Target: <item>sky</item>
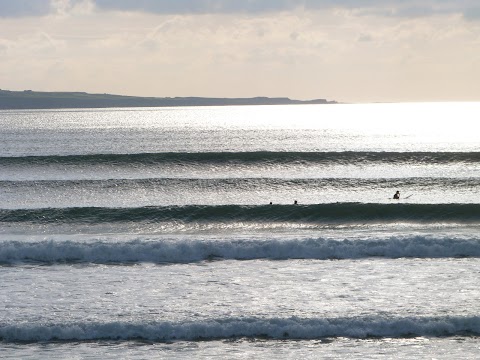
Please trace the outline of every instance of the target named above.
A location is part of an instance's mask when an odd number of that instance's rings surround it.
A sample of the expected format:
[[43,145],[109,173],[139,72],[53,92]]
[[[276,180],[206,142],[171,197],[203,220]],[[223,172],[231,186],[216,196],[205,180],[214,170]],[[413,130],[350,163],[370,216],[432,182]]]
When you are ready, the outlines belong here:
[[6,90],[65,91],[160,97],[190,96],[213,97],[289,97],[293,99],[324,99],[356,103],[444,101],[480,101],[480,1],[476,0],[0,0],[0,88]]

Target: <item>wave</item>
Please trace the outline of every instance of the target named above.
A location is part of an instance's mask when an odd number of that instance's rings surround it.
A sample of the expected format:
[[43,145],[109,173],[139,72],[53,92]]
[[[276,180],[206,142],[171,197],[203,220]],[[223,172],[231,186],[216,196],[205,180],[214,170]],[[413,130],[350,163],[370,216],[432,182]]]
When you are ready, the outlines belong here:
[[154,153],[122,154],[102,154],[50,156],[0,157],[0,166],[13,165],[21,165],[25,166],[57,164],[66,165],[89,165],[96,164],[131,165],[180,164],[197,163],[201,164],[210,163],[214,164],[229,163],[239,164],[262,163],[278,164],[299,163],[340,164],[352,164],[359,165],[367,163],[383,162],[394,163],[436,164],[461,163],[480,163],[480,152],[355,152],[351,151],[339,152],[279,152],[259,151],[257,152],[210,152],[188,153],[176,152]]
[[162,177],[164,178],[105,179],[46,180],[0,180],[0,187],[16,189],[22,187],[26,189],[51,188],[59,188],[63,189],[74,188],[100,188],[105,189],[122,187],[127,189],[131,188],[182,187],[187,189],[196,188],[208,188],[215,187],[225,189],[248,189],[288,187],[289,189],[298,188],[357,188],[361,187],[368,188],[375,188],[388,186],[388,188],[426,188],[430,190],[434,188],[463,188],[470,189],[474,187],[480,187],[480,178],[438,178],[422,177],[400,178],[295,178],[288,179],[278,178],[176,178]]
[[409,222],[414,223],[450,222],[457,223],[475,223],[480,222],[480,204],[463,204],[459,203],[445,204],[418,204],[396,203],[385,204],[377,203],[327,203],[311,205],[258,205],[254,206],[232,205],[220,205],[156,206],[125,208],[89,207],[55,208],[0,210],[0,222],[24,222],[48,224],[73,223],[93,224],[123,222],[137,222],[160,223],[164,222],[185,223],[293,223],[316,224],[336,224],[340,223],[359,224]]
[[316,339],[342,337],[355,338],[386,337],[399,338],[417,336],[439,337],[465,335],[480,335],[480,316],[452,317],[421,317],[387,318],[376,317],[364,318],[320,318],[304,319],[295,317],[266,319],[258,318],[232,318],[185,322],[124,323],[126,322],[96,323],[43,324],[26,323],[10,325],[0,325],[0,339],[5,342],[86,341],[106,340],[127,341],[177,341],[186,340],[200,341],[239,338],[300,339]]
[[79,263],[116,264],[140,262],[163,263],[188,263],[209,260],[244,260],[267,259],[275,260],[304,259],[326,260],[331,259],[357,259],[374,257],[391,258],[440,258],[463,257],[480,257],[480,238],[438,238],[421,236],[403,237],[398,236],[380,239],[335,240],[322,238],[279,240],[231,240],[227,241],[213,240],[168,240],[116,242],[95,241],[91,242],[55,241],[50,240],[37,242],[4,241],[0,243],[0,264],[12,264],[31,262],[44,264],[61,263]]

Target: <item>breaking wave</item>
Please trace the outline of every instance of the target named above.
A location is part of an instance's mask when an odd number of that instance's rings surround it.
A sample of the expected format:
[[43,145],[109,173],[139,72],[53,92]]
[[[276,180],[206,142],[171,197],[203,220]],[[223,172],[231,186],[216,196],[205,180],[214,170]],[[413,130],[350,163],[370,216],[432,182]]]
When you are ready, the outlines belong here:
[[99,241],[89,242],[67,241],[55,241],[51,240],[36,242],[7,241],[0,243],[0,264],[12,264],[28,262],[43,263],[124,263],[141,262],[164,263],[188,263],[209,260],[243,260],[266,259],[277,260],[300,259],[315,259],[319,260],[336,259],[356,259],[373,257],[392,258],[401,258],[405,257],[418,258],[480,257],[480,238],[436,238],[421,236],[393,237],[382,239],[335,240],[322,238],[281,240],[231,240],[227,241],[213,240],[137,240],[125,242],[111,242]]
[[96,323],[41,324],[27,323],[8,325],[0,325],[0,339],[4,342],[88,341],[105,340],[128,341],[132,340],[159,341],[191,340],[198,341],[238,338],[304,339],[318,339],[330,337],[366,338],[373,337],[391,337],[398,338],[416,336],[424,336],[439,337],[463,335],[480,335],[480,317],[476,316],[468,317],[444,317],[370,318],[326,318],[322,319],[282,318],[267,319],[255,318],[233,318],[186,322],[121,323],[123,322]]

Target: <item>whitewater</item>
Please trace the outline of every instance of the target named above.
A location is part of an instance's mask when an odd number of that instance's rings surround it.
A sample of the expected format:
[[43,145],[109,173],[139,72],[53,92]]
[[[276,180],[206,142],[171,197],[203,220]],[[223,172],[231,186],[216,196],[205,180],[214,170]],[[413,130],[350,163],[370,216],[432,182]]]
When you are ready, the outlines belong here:
[[[129,358],[302,358],[478,358],[480,347],[480,279],[480,143],[478,139],[480,103],[417,103],[411,104],[254,106],[0,111],[0,355],[6,359]],[[401,192],[400,200],[392,199],[396,190]]]

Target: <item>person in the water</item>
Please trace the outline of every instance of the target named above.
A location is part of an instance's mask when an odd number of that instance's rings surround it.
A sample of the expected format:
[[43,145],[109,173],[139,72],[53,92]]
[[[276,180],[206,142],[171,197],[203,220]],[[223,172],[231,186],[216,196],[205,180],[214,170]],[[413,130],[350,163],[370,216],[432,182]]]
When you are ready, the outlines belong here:
[[393,197],[393,199],[400,199],[400,192],[398,191],[397,190]]

